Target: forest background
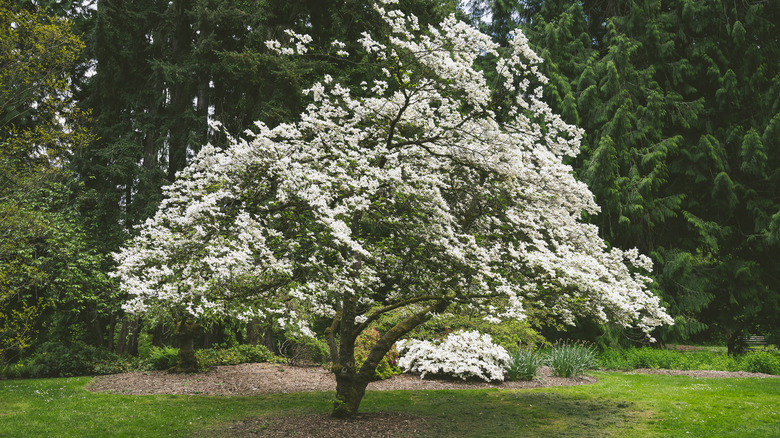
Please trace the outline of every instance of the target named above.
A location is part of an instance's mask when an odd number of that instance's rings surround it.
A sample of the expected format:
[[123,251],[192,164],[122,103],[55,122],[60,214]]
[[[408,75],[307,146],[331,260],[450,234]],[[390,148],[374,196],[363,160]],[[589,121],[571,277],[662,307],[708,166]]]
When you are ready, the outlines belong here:
[[[336,78],[360,78],[360,66],[337,56],[276,57],[265,45],[265,40],[278,39],[286,28],[313,36],[312,44],[327,47],[332,40],[356,41],[354,33],[376,21],[369,2],[353,0],[155,0],[23,1],[1,0],[0,11],[0,362],[13,362],[54,345],[77,348],[84,345],[120,354],[138,355],[139,336],[157,346],[172,343],[173,327],[151,326],[121,310],[125,298],[111,277],[114,253],[156,209],[166,186],[206,142],[225,146],[226,139],[208,123],[217,120],[230,133],[239,134],[259,119],[270,126],[293,120],[309,102],[301,91],[326,73]],[[572,1],[469,0],[401,0],[401,8],[430,24],[453,12],[504,43],[510,30],[519,26],[543,60],[542,70],[550,79],[544,94],[554,111],[586,131],[580,156],[570,164],[595,195],[602,213],[586,219],[598,225],[606,242],[621,248],[636,247],[655,261],[653,287],[676,321],[653,335],[663,343],[724,343],[731,352],[740,352],[745,335],[758,334],[778,343],[780,304],[780,13],[780,1],[619,0]],[[549,340],[565,337],[623,346],[642,341],[632,331],[582,320],[574,327],[564,327],[541,312],[530,317],[530,328]],[[203,330],[197,342],[204,347],[231,341],[280,345],[285,333],[226,319]]]

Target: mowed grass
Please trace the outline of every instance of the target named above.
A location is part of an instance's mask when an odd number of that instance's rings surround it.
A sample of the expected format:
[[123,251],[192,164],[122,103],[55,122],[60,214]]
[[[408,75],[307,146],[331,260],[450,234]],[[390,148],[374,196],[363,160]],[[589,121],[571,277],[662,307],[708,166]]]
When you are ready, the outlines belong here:
[[[368,392],[361,407],[363,412],[380,411],[408,412],[426,417],[428,428],[424,436],[439,437],[519,436],[532,437],[662,437],[673,436],[696,437],[780,437],[780,379],[737,378],[719,379],[614,373],[594,373],[600,381],[593,385],[525,390],[485,390]],[[52,437],[159,436],[210,436],[233,422],[248,418],[304,415],[329,412],[334,392],[287,394],[247,397],[161,396],[135,396],[91,393],[83,389],[90,378],[49,379],[0,381],[0,437],[48,436]]]

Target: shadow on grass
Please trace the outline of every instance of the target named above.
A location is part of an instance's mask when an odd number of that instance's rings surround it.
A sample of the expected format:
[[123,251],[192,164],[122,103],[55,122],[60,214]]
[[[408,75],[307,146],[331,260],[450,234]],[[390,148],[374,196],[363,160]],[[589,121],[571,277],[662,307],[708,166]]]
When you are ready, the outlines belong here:
[[450,437],[475,436],[576,437],[625,436],[626,429],[636,430],[643,421],[636,421],[648,416],[649,412],[632,402],[582,395],[560,394],[545,392],[494,390],[475,391],[471,390],[450,391],[403,391],[368,394],[362,407],[364,411],[401,411],[426,417],[428,426],[425,436],[446,436]]

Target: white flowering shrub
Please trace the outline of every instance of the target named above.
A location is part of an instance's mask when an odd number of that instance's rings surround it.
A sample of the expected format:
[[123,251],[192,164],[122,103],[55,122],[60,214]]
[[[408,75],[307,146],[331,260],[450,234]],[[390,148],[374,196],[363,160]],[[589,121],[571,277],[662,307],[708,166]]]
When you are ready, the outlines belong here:
[[476,331],[463,331],[450,334],[444,340],[437,342],[414,340],[407,340],[399,341],[398,348],[401,355],[398,364],[400,368],[406,372],[418,374],[423,378],[428,374],[449,376],[463,379],[476,378],[487,381],[503,381],[505,371],[510,361],[510,356],[504,348],[493,343],[489,334],[481,334]]
[[[124,310],[149,316],[198,319],[222,317],[263,318],[291,331],[311,336],[309,321],[313,316],[333,319],[325,334],[335,366],[340,413],[353,415],[376,366],[397,340],[435,314],[450,311],[479,312],[491,321],[524,318],[527,306],[541,307],[571,323],[578,314],[649,331],[672,321],[647,286],[651,261],[636,250],[607,249],[595,226],[581,222],[584,213],[595,214],[599,209],[586,185],[576,180],[565,160],[578,152],[583,131],[564,122],[543,100],[540,61],[519,29],[511,33],[509,46],[500,51],[490,37],[451,16],[437,26],[421,27],[415,17],[399,11],[396,0],[382,0],[373,5],[385,26],[361,33],[361,51],[347,59],[360,61],[366,81],[352,88],[327,75],[307,91],[312,101],[297,122],[270,127],[260,123],[222,149],[207,145],[166,191],[158,211],[116,255],[116,277],[128,298]],[[388,312],[403,312],[405,318],[381,335],[360,369],[355,368],[354,343],[359,334]],[[267,48],[284,56],[296,56],[309,50],[307,36],[288,33],[288,41],[267,43]],[[491,86],[475,63],[482,56],[491,56],[499,80]]]

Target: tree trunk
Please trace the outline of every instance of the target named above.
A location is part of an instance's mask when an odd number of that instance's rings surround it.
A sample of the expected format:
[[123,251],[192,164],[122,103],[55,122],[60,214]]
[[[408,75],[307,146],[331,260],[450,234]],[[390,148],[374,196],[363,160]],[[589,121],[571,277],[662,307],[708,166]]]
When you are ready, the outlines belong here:
[[138,345],[140,334],[141,326],[140,319],[135,316],[131,318],[129,325],[129,335],[127,347],[127,352],[129,355],[137,357],[139,355],[138,350]]
[[170,342],[170,333],[162,323],[158,323],[152,331],[152,345],[156,347],[162,347],[166,345]]
[[211,325],[205,333],[203,345],[204,348],[212,348],[216,345],[224,343],[224,328],[222,324],[216,323]]
[[333,371],[336,376],[337,386],[336,390],[337,392],[333,410],[331,415],[336,418],[352,418],[357,415],[359,406],[365,393],[369,381],[362,378],[355,370],[353,361],[352,367],[341,365],[334,365]]
[[127,354],[133,356],[138,356],[138,341],[140,329],[140,323],[138,317],[129,316],[125,316],[122,321],[117,347],[117,354]]
[[727,340],[727,354],[730,356],[736,355],[744,353],[747,349],[747,344],[745,343],[743,334],[740,330],[729,334]]
[[352,418],[357,415],[360,403],[365,393],[368,383],[374,379],[377,365],[397,341],[414,328],[428,320],[432,314],[444,312],[450,303],[446,300],[440,300],[403,320],[384,334],[370,352],[360,369],[356,371],[354,355],[355,341],[360,332],[367,328],[366,324],[355,325],[356,309],[356,300],[353,298],[344,300],[340,321],[335,319],[330,330],[339,325],[341,336],[339,343],[338,358],[334,358],[333,372],[337,382],[337,392],[333,410],[331,415],[336,418]]
[[116,326],[117,320],[116,312],[112,312],[109,322],[108,335],[108,347],[109,351],[116,352],[115,337]]
[[176,366],[169,371],[179,373],[196,373],[198,368],[194,350],[194,339],[199,327],[197,323],[187,320],[183,320],[177,324],[175,336],[177,338],[179,345],[178,362]]
[[254,346],[258,345],[259,341],[260,331],[260,324],[258,320],[254,319],[249,321],[247,329],[247,343]]

